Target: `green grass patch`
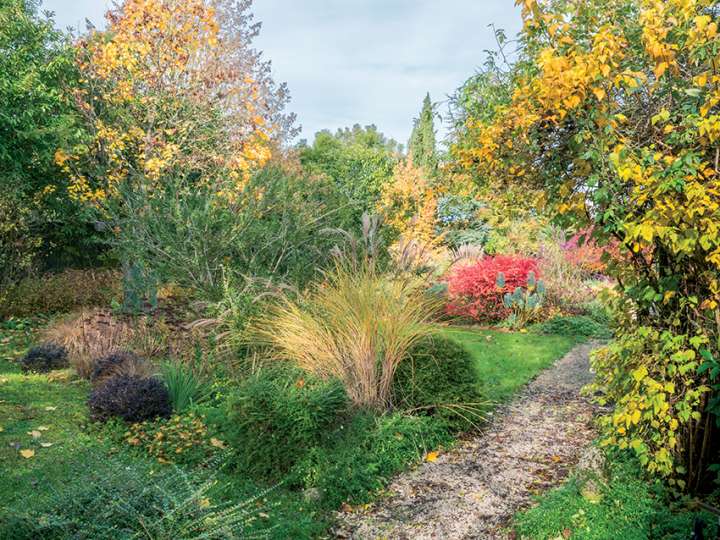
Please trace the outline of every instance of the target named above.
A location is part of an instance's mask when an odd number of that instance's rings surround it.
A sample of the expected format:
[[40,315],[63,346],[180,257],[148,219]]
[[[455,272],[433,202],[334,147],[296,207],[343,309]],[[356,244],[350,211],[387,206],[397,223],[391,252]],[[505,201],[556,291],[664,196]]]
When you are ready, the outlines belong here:
[[541,371],[551,365],[584,339],[573,336],[562,336],[558,335],[546,336],[527,333],[505,332],[490,330],[481,330],[447,327],[442,330],[442,334],[459,342],[469,351],[474,358],[480,392],[485,398],[494,402],[505,402],[518,390],[529,382]]
[[[40,512],[51,510],[64,484],[82,485],[84,477],[91,478],[93,460],[111,459],[133,470],[163,470],[171,466],[161,464],[151,455],[125,443],[123,435],[127,427],[121,422],[100,429],[89,422],[86,403],[90,390],[89,383],[71,377],[69,371],[56,371],[46,375],[22,375],[17,361],[34,340],[34,328],[43,321],[15,321],[0,323],[0,461],[0,492],[7,494],[4,502],[13,507]],[[210,495],[213,501],[236,503],[271,488],[259,502],[265,515],[257,527],[272,527],[271,538],[316,538],[325,536],[332,520],[332,512],[343,502],[358,504],[370,501],[394,475],[423,459],[427,452],[452,446],[453,438],[451,426],[442,416],[409,416],[400,412],[384,415],[343,412],[338,425],[334,423],[311,446],[294,457],[297,461],[276,486],[277,477],[253,478],[236,466],[221,469]],[[575,338],[448,328],[441,331],[445,336],[465,347],[473,358],[472,365],[461,378],[476,382],[482,399],[502,402],[577,343]],[[184,465],[183,469],[192,478],[200,479],[208,472],[202,466]],[[224,415],[222,404],[205,403],[200,409],[213,409],[216,414]],[[303,382],[293,381],[299,390],[309,384],[305,376]],[[87,473],[81,462],[88,454]],[[253,396],[254,405],[260,406],[260,397]]]
[[[700,517],[706,525],[705,538],[716,538],[717,533],[716,518],[709,514],[690,512],[682,501],[674,502],[661,483],[648,480],[634,458],[618,453],[611,453],[605,479],[571,477],[564,485],[541,496],[537,506],[516,516],[515,529],[518,538],[532,540],[547,540],[559,538],[571,538],[575,540],[604,540],[612,538],[627,540],[684,540],[691,537],[695,518]],[[588,479],[595,483],[589,493],[585,487]]]

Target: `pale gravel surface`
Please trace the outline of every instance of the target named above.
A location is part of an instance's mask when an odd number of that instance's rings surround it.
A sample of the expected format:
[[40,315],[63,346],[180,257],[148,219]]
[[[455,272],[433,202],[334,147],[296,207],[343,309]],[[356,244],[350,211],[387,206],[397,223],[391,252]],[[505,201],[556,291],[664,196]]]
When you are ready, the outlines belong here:
[[339,524],[335,531],[335,537],[366,540],[485,539],[501,539],[510,537],[507,526],[516,512],[532,504],[532,496],[558,484],[566,477],[594,436],[592,425],[593,408],[586,398],[580,396],[580,389],[591,380],[588,355],[598,344],[588,343],[577,347],[530,383],[511,403],[496,410],[493,422],[475,438],[464,441],[432,463],[425,463],[397,478],[389,487],[387,496],[368,508],[339,514]]

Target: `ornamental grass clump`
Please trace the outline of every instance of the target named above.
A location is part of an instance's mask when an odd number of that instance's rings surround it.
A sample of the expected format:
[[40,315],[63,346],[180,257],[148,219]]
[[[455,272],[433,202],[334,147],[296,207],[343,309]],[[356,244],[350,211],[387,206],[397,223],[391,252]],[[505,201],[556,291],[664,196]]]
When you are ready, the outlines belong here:
[[426,293],[423,281],[413,276],[391,276],[381,271],[369,260],[347,262],[350,258],[341,258],[309,292],[299,300],[284,299],[255,324],[256,341],[269,345],[277,358],[295,362],[300,368],[324,378],[337,378],[342,382],[351,401],[358,406],[381,410],[390,406],[393,378],[397,367],[406,357],[412,346],[432,332],[431,322],[438,306],[437,298]]

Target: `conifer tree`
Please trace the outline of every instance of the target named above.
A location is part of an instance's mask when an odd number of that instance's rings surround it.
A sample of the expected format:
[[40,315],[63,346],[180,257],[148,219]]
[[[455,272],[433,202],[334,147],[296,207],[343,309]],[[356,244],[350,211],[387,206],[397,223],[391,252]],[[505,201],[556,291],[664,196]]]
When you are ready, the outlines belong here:
[[429,174],[433,175],[436,171],[438,163],[436,148],[436,134],[434,124],[434,108],[429,93],[424,98],[421,112],[419,118],[415,119],[412,133],[408,145],[409,153],[412,157],[414,163],[424,168]]

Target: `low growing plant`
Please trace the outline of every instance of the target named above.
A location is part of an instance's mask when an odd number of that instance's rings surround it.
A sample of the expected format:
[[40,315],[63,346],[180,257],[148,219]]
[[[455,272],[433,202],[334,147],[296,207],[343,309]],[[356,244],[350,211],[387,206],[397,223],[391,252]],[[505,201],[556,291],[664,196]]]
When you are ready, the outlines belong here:
[[225,423],[222,427],[223,436],[236,452],[237,466],[256,475],[276,478],[285,472],[311,448],[319,444],[324,435],[336,425],[348,409],[348,399],[341,383],[336,380],[324,381],[299,369],[288,366],[275,366],[260,371],[243,382],[228,398]]
[[166,419],[151,420],[130,425],[123,435],[124,442],[133,447],[141,449],[161,463],[173,463],[187,465],[198,465],[216,456],[224,450],[225,444],[219,439],[212,436],[203,418],[193,413],[189,413],[181,415],[174,415]]
[[533,326],[531,330],[538,333],[568,336],[578,336],[601,339],[608,339],[612,337],[612,333],[608,326],[600,323],[588,316],[557,316]]
[[93,385],[100,386],[110,379],[121,375],[125,375],[139,377],[150,377],[153,373],[153,366],[147,361],[131,351],[116,351],[99,358],[94,361],[90,378]]
[[27,372],[46,373],[55,369],[61,369],[69,366],[67,350],[62,346],[51,342],[47,342],[30,349],[20,361],[23,372]]
[[167,361],[162,364],[161,371],[163,380],[168,390],[173,410],[177,413],[185,412],[188,408],[209,398],[211,389],[208,383],[195,371],[189,365],[175,361]]
[[172,411],[168,392],[163,382],[155,378],[147,378],[131,375],[120,375],[109,379],[102,385],[93,390],[88,401],[91,419],[98,421],[104,421],[115,417],[120,418],[128,422],[139,422],[160,417],[169,417]]
[[62,540],[70,538],[101,540],[127,540],[145,538],[156,540],[192,539],[199,540],[249,538],[267,538],[271,532],[262,528],[259,514],[271,511],[262,505],[263,492],[235,504],[215,501],[212,495],[218,481],[211,475],[190,475],[175,467],[159,470],[151,465],[138,461],[131,462],[85,452],[76,459],[62,482],[47,487],[53,495],[37,509],[13,508],[0,514],[0,537],[17,540]]
[[369,502],[377,491],[385,487],[394,475],[421,460],[430,452],[450,443],[452,438],[444,422],[432,417],[414,416],[396,413],[379,416],[367,413],[362,413],[355,416],[348,425],[343,425],[329,435],[324,445],[312,448],[293,470],[290,481],[306,488],[319,489],[322,505],[327,508],[336,509],[341,503],[360,504]]

